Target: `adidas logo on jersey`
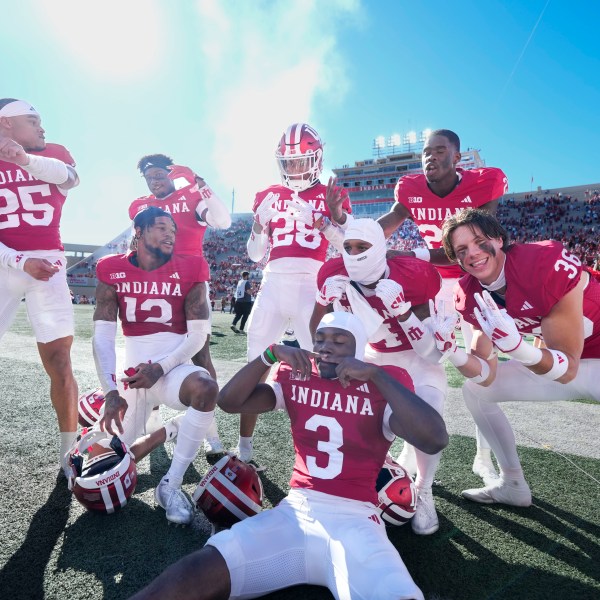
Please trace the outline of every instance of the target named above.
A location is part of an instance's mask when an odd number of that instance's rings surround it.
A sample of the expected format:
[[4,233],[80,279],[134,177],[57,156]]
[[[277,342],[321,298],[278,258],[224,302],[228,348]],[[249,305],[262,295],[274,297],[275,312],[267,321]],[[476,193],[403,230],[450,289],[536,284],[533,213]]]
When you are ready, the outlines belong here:
[[176,272],[174,273],[170,276],[170,278],[175,279],[180,279],[180,277],[178,273]]
[[527,301],[526,300],[523,304],[522,308],[521,306],[521,311],[524,311],[532,309],[534,307]]
[[363,384],[359,386],[358,386],[357,390],[366,393],[370,393],[370,391],[366,383]]
[[472,202],[472,201],[470,197],[471,196],[467,196],[460,202],[465,203],[471,204]]
[[325,199],[325,198],[324,194],[320,193],[322,194],[319,194],[315,197],[318,199]]

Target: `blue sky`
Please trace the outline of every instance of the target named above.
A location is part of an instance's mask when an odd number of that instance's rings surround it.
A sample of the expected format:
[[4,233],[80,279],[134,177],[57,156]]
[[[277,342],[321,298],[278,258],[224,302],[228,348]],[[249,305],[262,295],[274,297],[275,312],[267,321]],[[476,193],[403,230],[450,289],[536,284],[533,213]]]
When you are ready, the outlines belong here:
[[103,244],[128,226],[127,206],[147,190],[135,167],[143,154],[163,152],[198,171],[231,208],[231,189],[236,188],[235,212],[249,211],[255,191],[279,180],[273,153],[278,138],[289,123],[306,120],[318,130],[325,143],[325,164],[328,169],[371,157],[373,138],[428,128],[450,128],[460,135],[463,147],[477,147],[488,165],[501,167],[508,176],[511,192],[533,189],[600,183],[600,154],[595,139],[600,131],[600,40],[597,30],[600,8],[597,2],[547,0],[464,2],[376,0],[196,0],[105,0],[96,4],[79,0],[22,0],[3,7],[0,68],[1,96],[27,99],[41,112],[48,140],[68,146],[77,162],[82,184],[70,194],[62,216],[64,242]]

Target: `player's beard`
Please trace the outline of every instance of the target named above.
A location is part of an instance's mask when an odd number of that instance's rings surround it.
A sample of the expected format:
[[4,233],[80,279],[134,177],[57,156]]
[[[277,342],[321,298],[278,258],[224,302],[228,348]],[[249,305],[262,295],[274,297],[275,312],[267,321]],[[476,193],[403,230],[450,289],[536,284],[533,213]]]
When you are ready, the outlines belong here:
[[148,252],[155,257],[160,260],[166,262],[172,258],[172,252],[168,253],[164,252],[159,246],[155,247],[147,247]]

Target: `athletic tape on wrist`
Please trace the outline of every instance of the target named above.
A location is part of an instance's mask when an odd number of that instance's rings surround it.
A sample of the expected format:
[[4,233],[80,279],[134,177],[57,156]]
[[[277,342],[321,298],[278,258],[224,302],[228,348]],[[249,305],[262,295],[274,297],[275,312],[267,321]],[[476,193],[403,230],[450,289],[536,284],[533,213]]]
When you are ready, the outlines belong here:
[[542,377],[552,380],[556,380],[563,376],[567,372],[569,364],[568,357],[562,352],[556,350],[548,349],[548,350],[553,356],[553,364],[551,368],[547,373],[541,374]]
[[519,345],[514,349],[508,352],[506,352],[510,357],[520,361],[526,366],[530,366],[538,364],[542,359],[543,354],[541,349],[535,347],[521,339]]
[[484,382],[489,376],[490,372],[490,368],[487,362],[476,356],[473,356],[481,363],[481,371],[480,375],[474,377],[468,378],[474,383],[479,384]]

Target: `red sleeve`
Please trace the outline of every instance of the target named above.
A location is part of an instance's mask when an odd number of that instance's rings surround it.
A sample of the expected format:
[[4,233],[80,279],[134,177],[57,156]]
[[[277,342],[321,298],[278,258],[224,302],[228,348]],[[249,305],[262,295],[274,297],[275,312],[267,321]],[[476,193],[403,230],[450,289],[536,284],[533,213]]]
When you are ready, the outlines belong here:
[[386,365],[381,367],[383,370],[403,385],[412,392],[414,392],[414,386],[413,381],[407,371],[402,368],[390,365]]
[[57,144],[51,143],[47,143],[46,147],[43,151],[39,152],[32,151],[31,153],[51,158],[55,158],[70,166],[75,167],[76,165],[75,161],[68,150],[64,146]]
[[319,290],[324,283],[327,278],[336,275],[346,275],[347,273],[343,264],[343,259],[340,257],[336,257],[325,262],[321,267],[317,275],[317,286]]

